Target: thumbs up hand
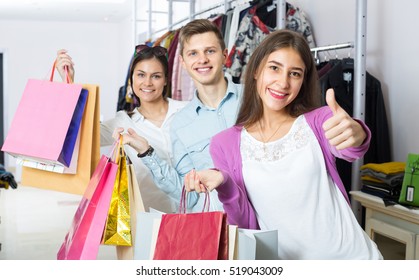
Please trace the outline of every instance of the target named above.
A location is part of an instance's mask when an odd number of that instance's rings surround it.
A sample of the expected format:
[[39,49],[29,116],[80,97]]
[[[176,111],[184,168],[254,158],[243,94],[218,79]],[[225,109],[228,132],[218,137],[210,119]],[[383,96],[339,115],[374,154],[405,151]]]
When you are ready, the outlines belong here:
[[327,104],[333,113],[333,116],[323,123],[323,129],[324,129],[326,138],[328,139],[330,144],[334,146],[339,150],[351,147],[356,147],[361,145],[365,139],[367,135],[360,124],[351,117],[336,101],[334,91],[333,89],[328,89],[326,93],[326,100]]

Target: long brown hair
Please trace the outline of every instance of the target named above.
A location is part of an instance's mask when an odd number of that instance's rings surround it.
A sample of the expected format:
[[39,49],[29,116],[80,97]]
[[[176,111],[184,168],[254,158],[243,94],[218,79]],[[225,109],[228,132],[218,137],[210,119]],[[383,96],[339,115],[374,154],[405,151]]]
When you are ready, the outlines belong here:
[[313,109],[320,106],[320,89],[318,81],[318,76],[316,66],[308,44],[305,38],[301,35],[293,31],[283,29],[275,31],[269,34],[253,52],[247,65],[244,78],[244,84],[243,97],[237,119],[236,124],[247,127],[257,122],[263,115],[263,106],[262,101],[257,91],[257,84],[255,76],[260,68],[264,66],[268,57],[271,53],[283,48],[291,48],[299,54],[304,63],[306,68],[302,85],[299,93],[295,100],[285,108],[291,116],[296,117]]

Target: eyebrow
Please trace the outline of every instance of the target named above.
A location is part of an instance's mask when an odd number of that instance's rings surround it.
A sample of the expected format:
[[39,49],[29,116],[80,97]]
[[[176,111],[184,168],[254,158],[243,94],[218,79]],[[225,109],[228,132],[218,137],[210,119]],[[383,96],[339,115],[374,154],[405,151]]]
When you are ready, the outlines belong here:
[[[268,61],[268,63],[272,63],[283,67],[284,65],[281,63],[274,60],[270,60],[272,61]],[[298,71],[304,72],[304,68],[298,67],[291,67],[291,69],[296,70],[300,70]]]
[[[207,46],[202,49],[205,51],[211,49],[215,49],[218,47],[216,46]],[[185,47],[184,51],[187,52],[195,51],[196,52],[200,50],[203,50],[201,49],[195,49],[197,48],[191,49],[186,49]]]
[[[159,71],[157,72],[153,72],[150,74],[163,74],[164,72]],[[136,72],[147,73],[149,73],[140,69],[139,69],[137,70],[136,71]]]

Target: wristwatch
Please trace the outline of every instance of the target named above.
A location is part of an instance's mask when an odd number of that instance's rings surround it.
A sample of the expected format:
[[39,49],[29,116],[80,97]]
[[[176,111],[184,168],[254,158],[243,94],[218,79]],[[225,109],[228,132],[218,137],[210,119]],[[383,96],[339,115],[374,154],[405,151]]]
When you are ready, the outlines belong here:
[[153,151],[154,153],[154,148],[151,146],[149,146],[149,147],[145,152],[140,154],[139,152],[137,155],[137,157],[142,158],[146,156],[148,156],[152,155]]

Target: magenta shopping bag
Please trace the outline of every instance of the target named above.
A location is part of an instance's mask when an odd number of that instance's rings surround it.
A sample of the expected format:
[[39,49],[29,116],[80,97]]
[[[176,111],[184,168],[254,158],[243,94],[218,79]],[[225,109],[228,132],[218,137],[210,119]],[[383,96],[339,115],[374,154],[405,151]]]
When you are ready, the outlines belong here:
[[3,145],[1,150],[16,157],[33,160],[43,163],[50,164],[59,164],[69,168],[88,95],[88,91],[82,88],[81,84],[66,83],[53,81],[55,63],[51,75],[50,80],[41,80],[29,79],[27,83]]
[[[84,194],[82,199],[76,212],[69,230],[57,254],[57,259],[62,260],[79,260],[96,259],[104,230],[111,199],[113,189],[118,170],[118,164],[113,160],[111,156],[102,156],[93,174]],[[112,153],[114,152],[115,147],[119,147],[119,143],[113,146]]]

